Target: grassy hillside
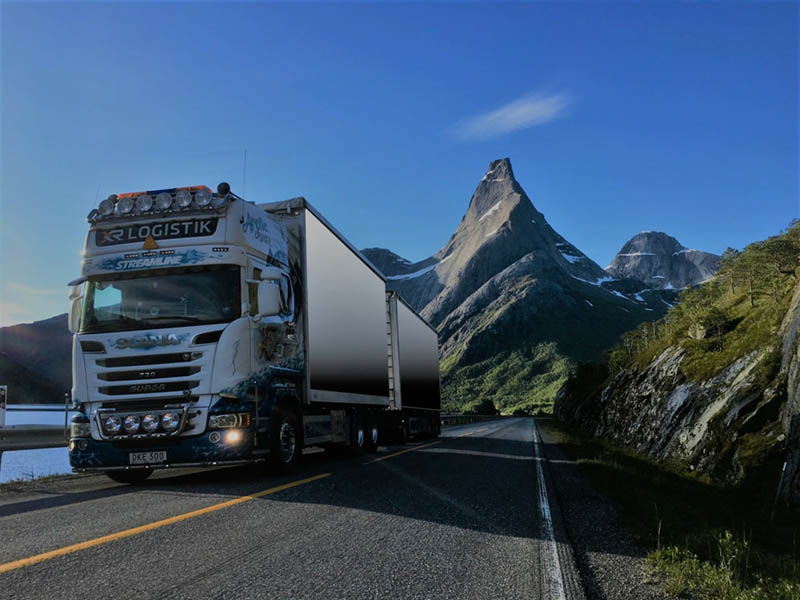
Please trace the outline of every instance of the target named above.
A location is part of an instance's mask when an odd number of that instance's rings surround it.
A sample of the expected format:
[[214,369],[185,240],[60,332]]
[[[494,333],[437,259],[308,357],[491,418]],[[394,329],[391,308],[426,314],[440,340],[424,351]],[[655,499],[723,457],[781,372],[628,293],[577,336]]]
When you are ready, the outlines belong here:
[[[550,342],[508,352],[499,353],[481,362],[461,367],[453,366],[457,357],[452,356],[442,361],[443,385],[442,393],[443,411],[448,412],[492,412],[495,408],[507,413],[516,411],[535,412],[551,412],[553,400],[558,389],[566,380],[572,371],[572,362],[559,353],[555,343]],[[472,402],[464,405],[463,398],[474,398]]]
[[670,309],[665,318],[657,322],[643,324],[623,336],[623,341],[608,353],[608,366],[612,374],[633,365],[644,368],[669,346],[679,346],[685,349],[687,355],[683,365],[684,374],[689,381],[699,381],[713,376],[735,360],[755,350],[764,349],[775,353],[771,360],[765,361],[762,376],[768,378],[778,359],[777,330],[791,299],[791,292],[797,281],[796,270],[800,256],[800,222],[795,221],[784,233],[752,244],[740,252],[729,248],[723,255],[719,272],[713,280],[697,288],[686,290],[680,295],[678,303]]
[[551,272],[533,274],[518,279],[512,289],[501,293],[472,317],[471,326],[454,332],[445,328],[439,334],[449,341],[457,340],[454,348],[445,348],[446,354],[441,363],[443,406],[447,411],[515,412],[551,412],[556,393],[573,372],[578,362],[599,359],[607,349],[618,341],[622,333],[643,321],[657,318],[666,313],[665,298],[675,299],[670,293],[642,292],[647,298],[636,299],[644,284],[638,281],[621,280],[594,286]]

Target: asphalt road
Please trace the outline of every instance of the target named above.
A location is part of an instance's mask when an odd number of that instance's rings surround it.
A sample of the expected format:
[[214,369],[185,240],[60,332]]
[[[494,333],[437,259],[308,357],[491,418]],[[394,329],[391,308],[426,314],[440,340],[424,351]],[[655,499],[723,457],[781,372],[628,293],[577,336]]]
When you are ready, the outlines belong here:
[[354,458],[333,458],[325,453],[308,454],[298,472],[279,478],[266,476],[251,468],[157,472],[143,488],[116,484],[97,474],[0,487],[0,598],[430,598],[519,598],[579,600],[584,598],[569,543],[564,536],[559,509],[550,490],[548,468],[541,456],[532,419],[519,418],[448,428],[440,438],[403,446],[381,447],[377,454]]

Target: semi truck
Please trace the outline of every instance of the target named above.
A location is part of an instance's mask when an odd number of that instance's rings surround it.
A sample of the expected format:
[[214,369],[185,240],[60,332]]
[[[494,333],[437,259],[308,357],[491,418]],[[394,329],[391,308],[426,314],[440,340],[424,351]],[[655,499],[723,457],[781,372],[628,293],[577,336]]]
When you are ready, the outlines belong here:
[[71,409],[69,456],[74,472],[101,471],[117,482],[142,483],[155,469],[263,463],[273,472],[290,472],[307,446],[341,446],[355,453],[374,451],[383,439],[435,436],[441,431],[437,332],[395,293],[386,290],[386,277],[302,197],[262,205],[242,199],[223,182],[214,193],[206,185],[111,195],[91,211],[79,278],[70,283],[69,327],[73,335]]

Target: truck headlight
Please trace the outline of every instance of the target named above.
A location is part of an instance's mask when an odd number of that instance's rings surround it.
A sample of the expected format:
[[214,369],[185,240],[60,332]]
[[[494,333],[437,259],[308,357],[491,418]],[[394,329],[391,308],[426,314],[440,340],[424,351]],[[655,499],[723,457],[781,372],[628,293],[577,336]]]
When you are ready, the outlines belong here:
[[185,208],[189,207],[192,201],[192,197],[190,191],[185,189],[181,189],[176,194],[176,203],[179,208]]
[[87,419],[87,421],[72,421],[70,425],[70,438],[83,438],[90,437],[91,428],[90,424]]
[[249,413],[240,413],[234,414],[213,415],[209,417],[209,428],[218,428],[218,429],[238,427],[249,427],[251,418]]
[[153,205],[153,197],[147,194],[142,195],[138,196],[135,202],[137,210],[140,212],[147,212],[151,210]]
[[157,195],[155,202],[156,206],[158,210],[164,211],[170,208],[173,200],[170,194],[166,192],[162,192]]
[[233,429],[225,433],[225,443],[229,445],[234,445],[239,443],[242,439],[242,435],[241,431]]
[[199,189],[195,194],[195,202],[198,207],[204,208],[210,204],[212,198],[211,193],[208,189]]
[[166,412],[161,417],[161,424],[165,431],[170,432],[175,431],[178,427],[180,423],[180,420],[177,414],[172,412]]
[[128,197],[125,197],[120,199],[117,203],[117,208],[121,214],[128,214],[132,211],[134,206],[134,202],[132,198]]
[[154,432],[158,428],[160,420],[158,415],[146,414],[142,419],[142,427],[146,432],[150,433]]
[[120,417],[116,414],[112,414],[105,418],[103,425],[106,432],[110,434],[117,434],[121,429],[122,422]]
[[136,415],[128,415],[124,420],[124,428],[127,433],[132,434],[136,433],[139,429],[140,425],[140,418]]
[[112,215],[114,211],[117,198],[116,195],[112,195],[100,202],[98,210],[102,216],[108,216]]

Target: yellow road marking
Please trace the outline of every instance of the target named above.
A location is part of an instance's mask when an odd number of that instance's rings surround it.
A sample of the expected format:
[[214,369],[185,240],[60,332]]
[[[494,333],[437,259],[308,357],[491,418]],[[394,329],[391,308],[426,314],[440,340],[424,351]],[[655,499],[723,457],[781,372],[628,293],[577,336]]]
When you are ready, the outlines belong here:
[[485,431],[489,428],[488,427],[486,427],[475,430],[456,436],[454,437],[462,437]]
[[147,524],[89,540],[22,559],[0,564],[0,574],[61,556],[90,548],[149,531],[229,507],[330,476],[332,473],[324,473],[315,476],[285,484],[196,510]]

